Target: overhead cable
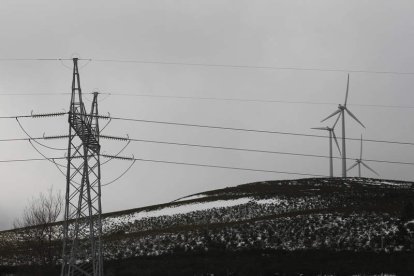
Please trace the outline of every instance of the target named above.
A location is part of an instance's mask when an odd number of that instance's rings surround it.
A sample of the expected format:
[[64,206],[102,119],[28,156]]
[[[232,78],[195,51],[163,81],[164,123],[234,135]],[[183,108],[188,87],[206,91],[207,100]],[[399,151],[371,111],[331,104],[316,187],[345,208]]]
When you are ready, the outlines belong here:
[[[179,146],[190,147],[207,148],[223,150],[230,150],[248,152],[285,155],[298,156],[318,158],[323,158],[327,159],[331,157],[324,155],[300,153],[278,151],[264,150],[248,148],[230,147],[210,145],[201,144],[185,143],[166,141],[143,139],[129,138],[119,137],[104,135],[100,135],[100,138],[112,140],[127,141],[127,144],[114,156],[119,156],[130,142],[139,142],[159,144],[174,145]],[[54,136],[35,137],[27,138],[16,138],[0,139],[0,142],[25,141],[43,140],[60,139],[64,139],[69,137],[66,135],[58,135]],[[367,159],[363,159],[366,161],[372,162],[393,164],[406,165],[414,165],[414,162],[395,161],[387,160]],[[357,158],[347,157],[346,160],[354,160]],[[335,156],[331,158],[338,159],[342,159],[342,157]],[[106,163],[107,161],[103,162]]]
[[[228,147],[198,144],[184,143],[152,140],[140,139],[129,138],[129,141],[141,142],[150,143],[161,144],[174,145],[188,147],[209,148],[213,149],[230,150],[248,152],[262,153],[273,154],[287,155],[298,156],[308,157],[323,158],[330,158],[330,156],[322,155],[311,154],[297,153],[278,151],[262,150],[246,148]],[[392,161],[386,160],[364,159],[364,161],[374,162],[381,163],[397,164],[404,165],[414,165],[414,163],[412,162]],[[334,159],[342,159],[342,157],[331,157]],[[357,158],[345,158],[350,160],[354,160]],[[105,136],[101,136],[101,138],[105,139]]]
[[60,61],[64,60],[68,61],[73,59],[63,58],[0,58],[0,61]]
[[[121,93],[101,92],[98,93],[110,96],[142,97],[155,98],[179,99],[190,100],[213,101],[243,102],[266,103],[296,104],[321,105],[336,105],[339,103],[329,102],[300,101],[281,100],[263,99],[235,98],[204,97],[188,96],[171,95],[149,94]],[[72,94],[68,92],[52,93],[41,92],[39,93],[23,93],[17,92],[15,93],[0,93],[0,96],[54,96],[69,95]],[[398,105],[372,104],[353,104],[349,103],[350,106],[381,108],[409,109],[414,109],[414,106]],[[85,94],[93,94],[93,92],[88,93],[82,93]]]
[[[295,104],[321,105],[336,105],[339,103],[329,102],[324,102],[302,101],[276,100],[266,99],[258,99],[236,98],[230,98],[208,97],[182,96],[168,95],[146,94],[121,93],[120,93],[106,93],[112,96],[122,96],[137,97],[160,98],[183,99],[191,100],[214,101],[244,102],[270,103]],[[396,105],[367,104],[348,104],[351,106],[368,107],[385,108],[414,109],[414,106]]]
[[[172,125],[179,126],[192,127],[214,129],[236,131],[249,132],[271,134],[276,134],[296,136],[310,137],[323,138],[329,138],[329,136],[302,133],[288,132],[255,129],[232,127],[217,126],[201,124],[196,124],[176,122],[168,121],[148,120],[135,118],[117,117],[109,117],[114,120],[131,121],[136,122],[158,124]],[[387,140],[365,139],[363,140],[367,142],[384,143],[392,144],[409,145],[414,145],[414,142],[391,141]],[[348,138],[347,136],[346,140],[359,141],[361,138]],[[338,139],[342,139],[342,137],[338,137]]]
[[[97,115],[97,116],[89,114],[85,116],[92,117],[97,117],[101,119],[110,120],[116,120],[137,122],[144,123],[160,124],[180,126],[213,129],[225,130],[257,133],[286,135],[307,137],[324,138],[329,138],[329,136],[320,135],[304,133],[275,131],[259,129],[217,126],[201,124],[195,124],[178,122],[166,121],[150,120],[134,118],[120,117],[116,117],[109,115]],[[42,117],[46,117],[61,116],[68,114],[67,112],[59,112],[55,113],[35,114],[28,115],[6,116],[0,116],[0,119],[32,118]],[[368,139],[364,139],[365,142],[384,143],[390,144],[409,145],[414,145],[414,142],[396,141],[388,140]],[[360,141],[360,138],[353,138],[345,137],[346,140],[356,141]],[[338,139],[342,139],[342,137],[338,137]]]
[[[130,59],[111,59],[89,58],[78,58],[79,61],[96,62],[123,63],[148,64],[159,65],[189,66],[198,67],[221,68],[246,69],[273,70],[305,71],[332,72],[355,73],[381,74],[404,75],[414,75],[414,72],[406,71],[369,70],[361,70],[342,68],[332,68],[310,67],[288,66],[278,66],[256,65],[230,64],[214,64],[210,63],[188,62],[152,60]],[[0,58],[0,61],[4,62],[15,61],[71,61],[71,58]]]
[[116,156],[112,156],[104,155],[105,154],[101,155],[108,158],[113,158],[122,160],[126,160],[146,162],[159,163],[179,165],[192,166],[203,167],[214,168],[234,170],[249,171],[259,172],[274,173],[281,174],[298,175],[307,176],[322,177],[326,177],[326,175],[313,174],[307,173],[292,172],[284,171],[283,171],[256,169],[239,167],[225,166],[209,164],[194,163],[182,162],[162,160],[147,159]]
[[202,63],[178,62],[161,61],[153,60],[145,60],[123,59],[101,59],[93,58],[91,59],[83,59],[86,60],[96,62],[124,63],[150,64],[159,65],[167,65],[190,66],[199,67],[222,68],[245,69],[275,70],[303,71],[335,72],[354,73],[386,74],[401,75],[414,75],[414,72],[393,71],[371,70],[357,70],[342,68],[328,68],[306,67],[282,66],[271,66],[249,65],[220,64]]
[[[92,117],[97,117],[101,119],[110,120],[116,120],[137,122],[144,123],[160,124],[180,126],[213,129],[225,130],[257,133],[286,135],[307,137],[324,138],[329,138],[329,136],[320,135],[303,133],[291,132],[274,131],[270,130],[256,129],[245,128],[231,127],[217,126],[201,124],[197,124],[177,122],[167,121],[150,120],[134,118],[120,117],[116,117],[108,115],[97,115],[97,116],[89,114],[85,116]],[[62,116],[68,114],[67,112],[59,112],[55,113],[35,114],[28,115],[6,116],[0,116],[0,119],[32,118]],[[389,140],[368,139],[364,139],[365,142],[384,143],[390,144],[409,145],[414,145],[414,142],[395,141]],[[345,137],[346,140],[356,141],[360,141],[360,138],[353,138]],[[342,139],[342,137],[338,137],[338,139]]]
[[[115,157],[111,155],[107,155],[101,154],[102,157],[119,159],[122,160],[126,160],[146,162],[157,163],[169,164],[190,166],[203,167],[234,170],[247,171],[260,172],[281,174],[298,175],[304,176],[323,177],[328,177],[325,175],[316,174],[293,172],[282,171],[268,170],[256,169],[237,167],[225,166],[209,164],[192,163],[171,161],[163,160],[145,159],[137,158],[121,157],[119,156]],[[52,158],[36,158],[20,159],[16,159],[0,160],[0,163],[25,162],[36,161],[50,161],[47,159],[57,160],[62,159],[66,159],[66,157],[56,157]],[[78,157],[82,159],[82,156]]]

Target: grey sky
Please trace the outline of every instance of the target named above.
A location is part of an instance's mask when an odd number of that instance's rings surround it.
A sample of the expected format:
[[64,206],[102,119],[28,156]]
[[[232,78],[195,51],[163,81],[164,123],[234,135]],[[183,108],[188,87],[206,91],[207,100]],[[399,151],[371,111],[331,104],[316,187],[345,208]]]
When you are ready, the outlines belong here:
[[[303,1],[294,0],[280,1],[178,1],[29,1],[3,0],[0,4],[0,58],[70,58],[75,52],[84,58],[152,60],[170,62],[327,68],[345,68],[351,70],[397,71],[414,71],[414,1],[345,1]],[[97,88],[102,92],[208,97],[327,102],[343,102],[346,83],[346,73],[303,71],[189,67],[185,66],[91,62],[81,70],[81,82],[84,93]],[[337,105],[317,105],[187,100],[177,99],[111,96],[100,102],[100,111],[116,116],[284,131],[316,133],[310,127],[320,126],[319,121],[334,111]],[[254,181],[292,178],[296,176],[167,165],[137,162],[129,174],[103,191],[104,212],[137,207],[169,201],[188,194]],[[105,133],[112,135],[129,135],[135,138],[160,140],[316,154],[327,154],[328,141],[324,139],[200,129],[113,121]],[[132,143],[126,152],[142,158],[201,163],[328,175],[328,160],[300,157]],[[64,188],[65,180],[49,162],[1,164],[0,229],[9,228],[14,217],[19,215],[28,199],[52,185],[57,189]],[[0,62],[0,93],[55,93],[70,92],[71,71],[57,62]],[[351,75],[349,103],[354,104],[413,105],[414,75],[390,75],[355,73]],[[367,127],[366,131],[349,119],[347,126],[348,136],[387,140],[413,141],[413,109],[399,109],[349,106]],[[43,96],[0,96],[0,115],[26,114],[30,112],[53,112],[69,108],[69,95]],[[414,147],[364,143],[364,158],[412,161]],[[33,136],[48,134],[66,134],[68,126],[64,119],[26,119],[21,121]],[[1,159],[40,157],[27,142],[1,143]],[[412,166],[368,163],[385,178],[412,180]],[[25,137],[14,120],[1,120],[2,138]],[[103,168],[103,183],[117,176],[129,164],[116,161]],[[355,157],[359,151],[359,142],[348,142],[348,157]],[[123,145],[105,141],[103,150],[112,154]],[[63,152],[43,151],[50,156],[63,156]],[[66,147],[65,140],[49,145]],[[340,162],[336,161],[335,172],[339,176]]]

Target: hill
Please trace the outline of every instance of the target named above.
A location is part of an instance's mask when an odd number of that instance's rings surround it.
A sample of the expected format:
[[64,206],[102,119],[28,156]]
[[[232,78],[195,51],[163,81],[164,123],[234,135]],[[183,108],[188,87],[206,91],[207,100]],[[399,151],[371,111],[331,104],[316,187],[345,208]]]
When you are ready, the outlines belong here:
[[[410,273],[414,270],[408,259],[413,257],[414,241],[414,183],[408,182],[362,178],[316,178],[252,183],[218,190],[209,191],[181,198],[169,203],[112,213],[103,214],[104,254],[108,275],[134,275],[124,271],[132,271],[147,275],[163,275],[159,263],[175,275],[191,275],[210,272],[225,275],[259,275],[241,271],[263,271],[264,275],[282,271],[315,273],[319,271],[356,273],[393,272]],[[37,263],[36,259],[20,247],[18,240],[29,230],[19,229],[0,232],[0,265],[7,267],[19,266]],[[54,225],[54,238],[58,247],[62,224]]]

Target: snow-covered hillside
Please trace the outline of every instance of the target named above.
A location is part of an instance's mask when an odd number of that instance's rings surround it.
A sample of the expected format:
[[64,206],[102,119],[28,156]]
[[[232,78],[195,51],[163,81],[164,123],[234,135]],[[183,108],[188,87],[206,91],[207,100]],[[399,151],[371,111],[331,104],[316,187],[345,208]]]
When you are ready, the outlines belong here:
[[[120,259],[141,256],[155,256],[185,252],[207,252],[213,250],[231,251],[250,250],[280,250],[291,251],[307,249],[342,251],[362,251],[379,252],[410,251],[414,250],[414,224],[409,222],[414,218],[407,207],[414,202],[414,183],[360,178],[335,179],[309,179],[261,182],[248,184],[191,195],[169,203],[103,215],[104,253],[105,259]],[[0,232],[0,262],[4,265],[22,264],[32,261],[22,250],[13,250],[22,246],[21,236],[31,229]],[[54,238],[58,247],[62,224],[56,224]]]

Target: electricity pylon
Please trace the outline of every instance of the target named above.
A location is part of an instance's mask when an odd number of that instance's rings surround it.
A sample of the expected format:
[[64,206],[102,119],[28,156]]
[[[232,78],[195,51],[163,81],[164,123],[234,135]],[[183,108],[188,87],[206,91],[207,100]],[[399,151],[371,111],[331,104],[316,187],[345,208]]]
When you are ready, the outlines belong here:
[[69,117],[69,139],[67,157],[66,188],[63,239],[63,247],[61,276],[85,275],[90,276],[103,276],[103,263],[101,241],[102,228],[101,219],[101,185],[100,154],[97,91],[94,95],[90,114],[87,114],[82,98],[78,65],[78,58],[73,58],[73,71],[72,90]]

